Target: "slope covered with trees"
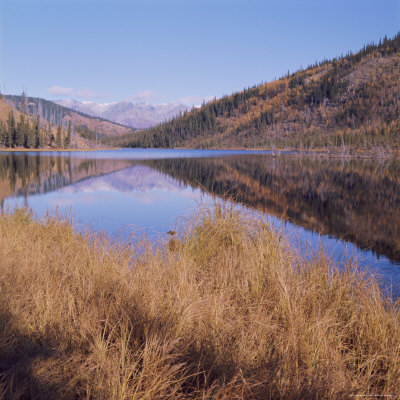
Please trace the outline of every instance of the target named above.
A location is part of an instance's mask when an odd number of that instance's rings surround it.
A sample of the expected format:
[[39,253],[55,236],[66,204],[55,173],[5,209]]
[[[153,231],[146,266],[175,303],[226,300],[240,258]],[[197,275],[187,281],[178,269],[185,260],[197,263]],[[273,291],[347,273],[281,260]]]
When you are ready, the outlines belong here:
[[132,128],[100,118],[87,115],[83,113],[62,106],[50,101],[44,99],[32,97],[26,97],[23,92],[22,96],[10,95],[6,95],[2,97],[9,105],[23,113],[37,117],[55,127],[60,126],[66,133],[70,125],[71,134],[93,141],[100,141],[101,139],[109,136],[126,134],[132,132]]
[[359,52],[319,63],[275,81],[259,85],[205,104],[201,108],[192,110],[154,128],[114,138],[106,141],[116,145],[130,147],[189,147],[212,148],[240,147],[249,148],[272,147],[310,148],[333,147],[367,149],[381,147],[395,149],[400,149],[400,33],[392,39],[386,38],[378,44],[371,44],[362,48]]
[[[28,115],[13,108],[7,104],[0,98],[0,147],[13,148],[40,148],[48,144],[54,137],[51,126],[46,126],[43,130],[43,120],[42,123],[39,116],[34,117]],[[65,138],[65,147],[68,148],[71,144],[71,134]]]
[[30,116],[27,112],[27,103],[26,98],[22,95],[22,104],[18,109],[5,102],[0,96],[0,148],[13,149],[34,149],[49,148],[66,149],[83,147],[83,139],[79,140],[78,136],[73,134],[72,122],[69,122],[65,130],[60,124],[54,125],[40,118],[39,114]]

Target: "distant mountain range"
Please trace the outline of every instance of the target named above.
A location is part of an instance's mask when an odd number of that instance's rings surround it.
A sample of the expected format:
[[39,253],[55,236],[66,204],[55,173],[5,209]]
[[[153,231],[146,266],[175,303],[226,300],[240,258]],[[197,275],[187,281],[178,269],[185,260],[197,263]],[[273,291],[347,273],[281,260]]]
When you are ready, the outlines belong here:
[[94,102],[86,101],[78,101],[72,100],[61,100],[55,101],[56,104],[96,117],[98,117],[137,129],[147,129],[177,116],[180,112],[184,112],[189,107],[175,102],[157,105],[152,105],[144,103],[133,103],[126,101],[99,104]]

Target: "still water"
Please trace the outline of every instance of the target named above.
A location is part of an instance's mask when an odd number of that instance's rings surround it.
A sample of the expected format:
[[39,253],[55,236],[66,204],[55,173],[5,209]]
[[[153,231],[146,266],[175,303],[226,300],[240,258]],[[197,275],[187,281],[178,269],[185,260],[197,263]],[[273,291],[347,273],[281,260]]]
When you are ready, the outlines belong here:
[[382,276],[386,284],[393,284],[397,291],[400,287],[400,161],[390,160],[385,161],[324,159],[289,153],[278,155],[261,152],[199,150],[118,150],[114,151],[49,153],[0,153],[0,199],[2,208],[7,210],[22,206],[30,206],[39,217],[49,211],[72,215],[77,230],[103,231],[116,238],[133,240],[144,233],[154,239],[164,235],[181,219],[187,217],[196,210],[201,202],[209,202],[213,194],[219,197],[229,195],[246,207],[268,216],[272,224],[285,230],[291,239],[302,251],[315,252],[322,245],[333,258],[342,262],[350,257],[357,257],[361,265],[372,268]]

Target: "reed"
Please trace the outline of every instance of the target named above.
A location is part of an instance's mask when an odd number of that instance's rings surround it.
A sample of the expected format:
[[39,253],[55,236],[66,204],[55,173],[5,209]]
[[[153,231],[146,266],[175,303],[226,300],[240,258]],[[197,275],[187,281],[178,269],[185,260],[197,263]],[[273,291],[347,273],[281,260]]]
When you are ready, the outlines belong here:
[[320,252],[312,261],[303,258],[290,247],[281,232],[276,232],[267,222],[246,214],[225,202],[216,201],[212,209],[204,207],[171,239],[155,246],[145,240],[139,244],[113,243],[105,237],[77,234],[68,218],[47,217],[39,221],[25,210],[0,215],[0,398],[5,399],[259,399],[280,399],[348,398],[352,395],[374,394],[400,396],[400,331],[399,304],[383,294],[376,280],[363,272],[354,262],[341,269]]

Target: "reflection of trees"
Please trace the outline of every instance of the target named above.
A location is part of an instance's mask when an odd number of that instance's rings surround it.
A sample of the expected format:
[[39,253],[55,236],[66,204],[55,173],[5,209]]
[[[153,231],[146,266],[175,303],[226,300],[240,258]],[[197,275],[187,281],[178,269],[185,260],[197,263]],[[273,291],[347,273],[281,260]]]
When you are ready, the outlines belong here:
[[383,254],[394,260],[400,261],[400,163],[394,161],[378,162],[355,160],[325,160],[306,157],[284,156],[279,157],[255,155],[201,159],[173,159],[140,161],[128,160],[108,160],[80,159],[63,156],[32,155],[11,153],[0,155],[0,200],[14,194],[26,196],[56,190],[84,179],[113,172],[135,165],[146,165],[173,177],[186,184],[203,188],[210,192],[220,196],[227,194],[234,196],[238,201],[279,217],[284,216],[294,223],[324,234],[329,234],[349,240],[364,248],[371,247],[378,255]]
[[132,165],[132,161],[126,161],[104,160],[100,162],[94,159],[90,160],[72,158],[69,156],[47,156],[9,153],[0,155],[0,197],[3,201],[6,197],[13,195],[20,195],[27,196],[33,194],[49,192],[74,183],[84,179],[116,171]]
[[364,248],[371,247],[378,255],[383,254],[394,260],[400,261],[400,162],[378,162],[355,160],[326,160],[303,157],[283,156],[276,157],[252,155],[210,159],[188,159],[147,161],[146,164],[193,186],[202,186],[207,190],[218,195],[231,194],[239,201],[280,217],[284,216],[294,223],[324,234],[329,234],[349,240]]

